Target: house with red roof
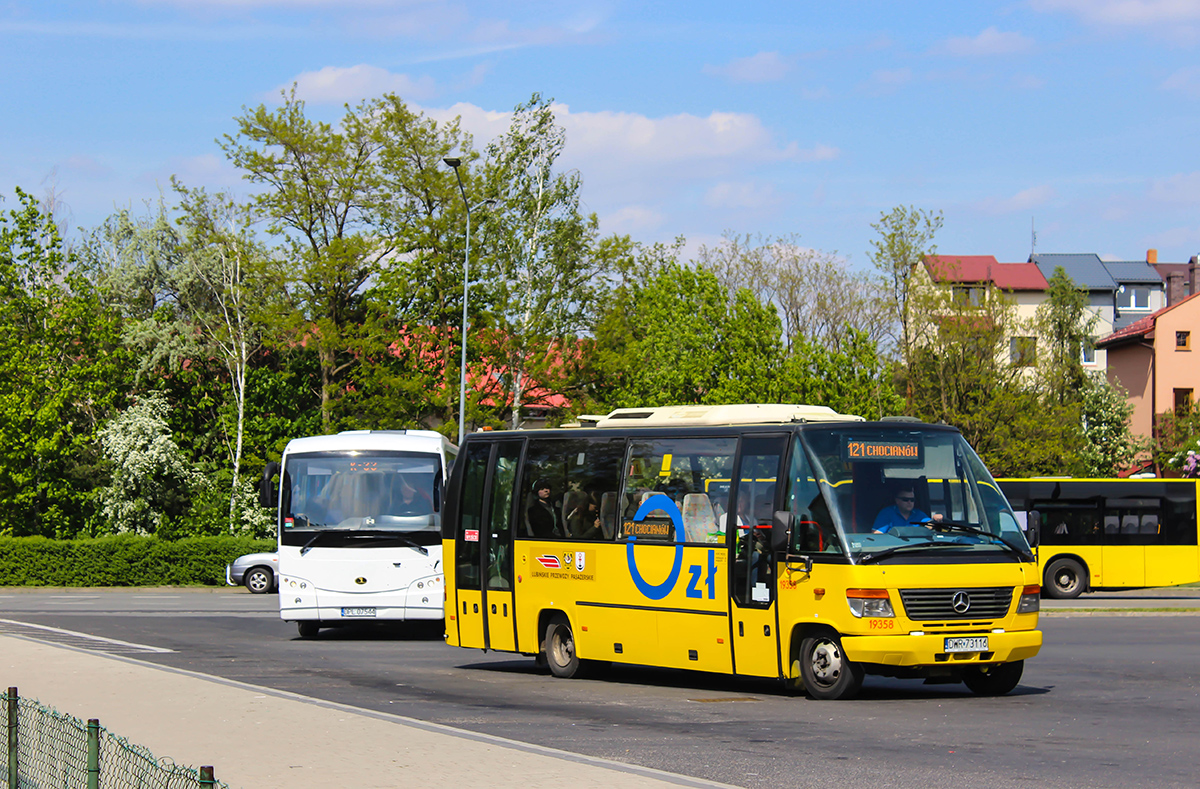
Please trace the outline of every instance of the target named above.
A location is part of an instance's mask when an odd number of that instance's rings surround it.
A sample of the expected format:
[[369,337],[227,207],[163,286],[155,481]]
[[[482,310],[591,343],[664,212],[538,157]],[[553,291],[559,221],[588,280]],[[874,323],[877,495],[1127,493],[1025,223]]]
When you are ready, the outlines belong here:
[[1155,437],[1156,417],[1166,411],[1190,409],[1195,401],[1195,394],[1200,386],[1200,293],[1194,293],[1123,327],[1100,339],[1096,345],[1106,351],[1108,359],[1107,374],[1110,381],[1119,383],[1127,391],[1129,401],[1134,407],[1131,423],[1132,433],[1148,438]]

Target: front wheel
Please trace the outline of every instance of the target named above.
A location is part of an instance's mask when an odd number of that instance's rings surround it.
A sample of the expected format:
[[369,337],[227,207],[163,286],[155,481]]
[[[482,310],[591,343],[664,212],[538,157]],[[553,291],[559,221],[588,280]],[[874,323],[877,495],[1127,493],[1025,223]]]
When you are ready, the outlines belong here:
[[968,670],[963,676],[963,682],[975,695],[986,696],[998,696],[1007,694],[1017,687],[1023,672],[1023,660],[1014,662],[998,664]]
[[271,591],[274,585],[273,573],[268,569],[261,567],[255,567],[247,572],[243,581],[245,586],[251,593],[258,594],[265,594]]
[[1080,595],[1085,585],[1086,572],[1079,562],[1069,558],[1061,558],[1055,560],[1048,565],[1045,575],[1045,589],[1048,596],[1057,599],[1074,599]]
[[801,642],[799,660],[804,688],[812,698],[820,700],[835,700],[852,698],[860,690],[865,672],[861,665],[850,660],[845,655],[839,637],[835,634],[823,634],[818,636],[806,638]]
[[545,653],[547,665],[554,676],[562,678],[571,678],[580,674],[581,662],[576,653],[573,632],[568,620],[564,617],[555,617],[547,627],[545,639]]

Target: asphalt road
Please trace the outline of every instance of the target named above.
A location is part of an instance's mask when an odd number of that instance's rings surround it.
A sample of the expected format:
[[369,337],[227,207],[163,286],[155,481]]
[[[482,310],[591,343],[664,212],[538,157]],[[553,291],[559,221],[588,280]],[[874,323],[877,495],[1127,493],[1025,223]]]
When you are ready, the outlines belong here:
[[[315,640],[297,639],[294,626],[277,620],[275,596],[254,596],[239,590],[0,591],[0,630],[107,652],[344,703],[742,786],[921,786],[1193,787],[1200,783],[1195,754],[1200,711],[1200,589],[1092,595],[1071,603],[1046,601],[1043,653],[1027,663],[1022,685],[1011,695],[993,699],[974,697],[962,687],[869,677],[859,698],[848,702],[820,702],[785,696],[775,684],[698,673],[615,666],[595,679],[562,681],[539,672],[530,658],[445,647],[438,628],[365,628],[325,631]],[[1180,613],[1130,615],[1095,609],[1178,608]]]

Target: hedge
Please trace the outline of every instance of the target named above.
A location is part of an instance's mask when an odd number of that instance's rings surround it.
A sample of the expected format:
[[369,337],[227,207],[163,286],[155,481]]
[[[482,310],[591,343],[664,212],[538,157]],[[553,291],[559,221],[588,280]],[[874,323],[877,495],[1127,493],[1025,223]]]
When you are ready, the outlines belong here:
[[172,585],[224,585],[226,565],[242,554],[275,550],[276,541],[232,536],[196,537],[173,540],[127,534],[92,539],[58,540],[42,537],[0,537],[0,586],[126,587]]

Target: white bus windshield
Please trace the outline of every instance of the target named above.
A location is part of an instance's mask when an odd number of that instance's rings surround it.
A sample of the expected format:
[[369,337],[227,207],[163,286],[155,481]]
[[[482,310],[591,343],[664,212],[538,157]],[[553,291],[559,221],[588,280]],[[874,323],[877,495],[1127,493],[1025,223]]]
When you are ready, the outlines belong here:
[[337,531],[403,535],[411,540],[422,537],[421,544],[435,544],[440,541],[440,523],[442,476],[439,455],[425,453],[371,451],[348,451],[289,455],[284,470],[281,533],[286,544],[296,540],[287,540],[289,533],[301,542],[316,531]]
[[961,560],[963,553],[1028,560],[1031,551],[1013,512],[983,463],[959,433],[952,431],[865,425],[803,432],[802,436],[835,524],[855,562],[873,561],[894,555],[893,562],[920,556],[923,562],[935,554],[949,561]]

